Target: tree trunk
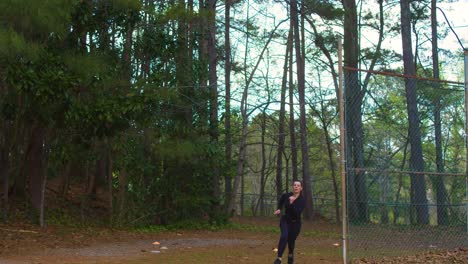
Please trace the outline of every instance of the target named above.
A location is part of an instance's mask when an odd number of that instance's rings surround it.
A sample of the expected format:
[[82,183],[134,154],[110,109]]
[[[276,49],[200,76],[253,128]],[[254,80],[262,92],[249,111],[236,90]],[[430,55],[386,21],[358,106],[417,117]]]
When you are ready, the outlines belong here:
[[118,215],[119,221],[123,221],[125,216],[126,206],[126,197],[128,180],[126,168],[122,168],[118,175],[118,203]]
[[[355,172],[354,168],[364,168],[363,142],[362,119],[362,102],[364,94],[358,82],[358,75],[356,71],[351,71],[347,74],[345,83],[346,117],[346,127],[348,147],[346,155],[347,155],[348,165],[347,174],[348,196],[350,201],[349,206],[349,220],[356,222],[361,222],[365,223],[369,221],[368,202],[368,198],[366,186],[366,177],[364,172],[359,170]],[[344,23],[344,65],[353,68],[358,68],[359,44],[356,3],[355,0],[343,0],[343,5],[345,10]]]
[[107,182],[108,186],[109,212],[109,223],[112,223],[113,219],[113,174],[113,162],[110,150],[108,149],[107,148],[106,170]]
[[[208,45],[209,69],[210,97],[210,138],[212,146],[217,146],[218,144],[219,133],[218,128],[218,97],[217,74],[216,70],[217,62],[216,37],[216,0],[208,0],[207,5],[207,10],[209,15],[208,20],[208,30],[209,34]],[[220,190],[220,172],[219,163],[215,161],[213,165],[212,184],[212,193],[213,201],[212,210],[215,215],[219,214],[220,210],[220,199],[221,195]]]
[[[208,24],[206,16],[202,16],[199,23],[198,28],[199,33],[201,36],[198,53],[200,58],[199,59],[202,65],[205,65],[209,63],[208,51],[209,33],[206,25]],[[199,113],[200,117],[200,124],[208,124],[208,113],[206,108],[204,104],[208,102],[202,102],[201,104],[202,106]],[[207,88],[208,86],[208,78],[204,75],[202,75],[199,80],[200,84],[200,88],[203,94],[208,94]],[[199,9],[202,10],[206,9],[205,5],[204,0],[199,0]]]
[[[13,195],[18,198],[22,198],[26,197],[27,169],[27,165],[26,167],[29,152],[30,150],[30,142],[28,142],[31,138],[27,136],[31,127],[29,126],[20,127],[18,120],[16,119],[15,124],[14,134],[16,138],[16,146],[13,146],[12,150],[13,154],[12,160],[22,160],[22,164],[14,178]],[[23,138],[28,140],[22,140]]]
[[96,178],[97,171],[95,171],[89,172],[89,168],[86,168],[88,177],[85,178],[87,178],[86,195],[86,200],[90,199],[94,200],[96,196]]
[[3,185],[1,201],[0,203],[1,205],[2,223],[6,223],[7,219],[9,202],[9,177],[8,173],[9,169],[9,148],[6,142],[6,140],[2,140],[0,147],[0,181],[1,179]]
[[[424,172],[424,162],[422,154],[422,148],[419,121],[419,115],[417,102],[416,81],[414,78],[405,78],[405,84],[406,98],[409,127],[410,151],[410,170],[414,172]],[[400,0],[401,14],[401,28],[403,52],[404,74],[408,76],[415,76],[415,66],[413,60],[411,34],[411,23],[410,0]],[[412,173],[411,175],[411,198],[412,208],[415,208],[416,212],[416,220],[418,224],[429,224],[427,199],[426,194],[426,186],[425,175]]]
[[29,185],[28,185],[32,210],[33,219],[40,214],[41,210],[42,201],[44,193],[42,191],[43,184],[45,179],[44,170],[44,146],[45,130],[42,125],[36,122],[32,128],[29,146],[29,150],[27,155],[26,174],[29,180]]
[[[239,186],[243,178],[245,159],[247,151],[246,138],[247,138],[248,126],[247,106],[248,88],[247,84],[244,88],[243,95],[241,101],[241,108],[240,106],[242,121],[242,125],[241,140],[239,146],[239,154],[236,171],[236,175],[234,179],[233,190],[229,198],[228,213],[231,215],[235,213],[236,209],[236,205],[237,191],[239,190]],[[242,214],[242,207],[241,212]]]
[[[133,44],[133,38],[134,26],[131,22],[127,22],[125,36],[125,40],[123,52],[122,57],[124,65],[123,70],[124,81],[125,81],[127,85],[126,90],[131,92],[132,84],[132,77],[133,73],[132,68],[131,52]],[[118,176],[117,210],[117,220],[122,221],[125,214],[125,203],[127,187],[127,172],[125,167],[122,167]],[[112,158],[109,152],[108,159],[108,169],[109,197],[110,219],[112,222],[113,212],[113,187],[112,183],[113,163]],[[145,141],[147,138],[147,133],[146,128],[143,132]],[[149,69],[145,67],[146,74],[149,74]],[[134,14],[131,13],[126,14],[130,17]],[[147,147],[145,144],[144,150],[147,151]],[[148,6],[147,0],[145,5]],[[146,64],[146,57],[144,60]]]
[[43,150],[43,162],[42,160],[43,166],[42,171],[43,175],[41,185],[41,189],[39,217],[39,221],[40,227],[45,227],[46,223],[45,222],[45,200],[46,192],[45,194],[46,189],[47,179],[48,174],[47,170],[48,166],[48,155]]
[[304,193],[306,201],[306,206],[304,212],[304,218],[308,220],[312,219],[314,206],[313,205],[312,182],[310,172],[309,154],[308,145],[305,103],[305,72],[304,55],[302,52],[299,27],[297,0],[291,0],[291,18],[294,29],[294,39],[296,55],[298,86],[300,117],[300,130],[301,142],[302,164],[303,194]]
[[70,175],[71,169],[73,165],[73,161],[72,160],[68,160],[65,165],[62,169],[60,176],[60,196],[63,198],[65,198],[69,188],[70,180]]
[[[289,132],[290,136],[291,158],[292,180],[298,180],[298,162],[297,151],[296,136],[295,119],[294,96],[293,72],[293,55],[292,40],[290,44],[289,69]],[[286,182],[285,190],[289,188],[290,183]],[[293,26],[291,22],[290,31],[292,35],[293,30]]]
[[224,177],[225,187],[225,197],[230,197],[232,190],[232,181],[230,173],[231,169],[232,149],[231,126],[231,70],[232,66],[231,61],[231,54],[230,31],[230,13],[231,5],[230,0],[226,0],[225,3],[225,69],[225,116],[224,114],[225,122],[225,157],[227,166],[226,167],[227,172]]
[[259,206],[260,208],[260,215],[263,215],[264,211],[264,202],[265,188],[266,178],[267,180],[266,173],[266,168],[267,162],[265,142],[266,134],[266,108],[268,104],[266,104],[265,107],[262,112],[261,121],[261,158],[262,162],[260,170],[260,189],[258,201],[255,210],[256,212]]
[[107,163],[108,158],[107,143],[106,145],[107,139],[103,139],[99,140],[95,143],[96,145],[96,150],[98,157],[95,162],[95,170],[91,174],[89,178],[87,194],[89,199],[93,200],[97,199],[97,187],[105,187],[105,183],[107,182],[108,178],[108,174],[107,170],[108,162]]
[[[6,224],[8,216],[9,200],[10,184],[9,180],[10,176],[10,164],[12,160],[11,154],[12,156],[11,150],[15,143],[12,135],[14,130],[13,129],[13,122],[2,119],[0,129],[1,129],[0,136],[0,182],[2,183],[3,189],[1,190],[2,196],[1,198],[0,196],[1,215],[2,222]],[[0,85],[0,89],[5,88],[3,81]],[[2,95],[5,93],[2,91]]]
[[[441,107],[442,109],[440,97],[436,96],[434,100],[434,127],[436,150],[436,165],[438,173],[444,173],[445,169],[444,170],[442,147]],[[448,225],[448,213],[446,204],[447,198],[447,192],[445,188],[444,179],[443,175],[433,176],[433,180],[437,203],[437,217],[438,225]],[[437,0],[431,0],[431,18],[432,40],[433,75],[433,79],[439,79],[439,69],[438,46],[437,19]]]
[[[123,75],[129,85],[131,84],[132,71],[131,62],[131,52],[133,40],[132,35],[133,37],[133,27],[134,26],[129,23],[126,27],[125,34],[125,40],[123,49],[122,58],[124,66],[123,71]],[[130,90],[130,86],[126,88]],[[130,14],[126,14],[129,16],[130,18]]]
[[287,44],[283,69],[283,75],[281,89],[280,110],[279,114],[278,143],[277,153],[276,172],[276,189],[277,199],[279,199],[283,192],[282,174],[283,168],[283,163],[282,159],[284,150],[285,140],[285,106],[287,83],[288,72],[289,54],[291,50],[292,36],[292,31],[290,30],[288,35],[288,39]]
[[176,64],[176,68],[175,73],[177,85],[180,92],[183,96],[180,97],[182,110],[177,117],[182,125],[179,130],[178,136],[186,140],[188,134],[187,130],[193,127],[192,126],[193,113],[192,106],[192,102],[189,98],[193,98],[194,91],[192,77],[192,66],[187,62],[190,62],[189,38],[187,16],[185,12],[187,8],[184,0],[178,0],[178,6],[183,9],[177,18],[177,44],[175,60]]
[[[398,187],[395,196],[395,200],[394,204],[396,204],[393,211],[394,216],[393,219],[393,224],[396,224],[398,219],[400,215],[400,206],[398,206],[398,205],[400,201],[401,192],[403,187],[403,175],[399,173],[398,178]],[[407,151],[409,143],[409,137],[407,137],[405,143],[403,150],[403,154],[402,163],[400,166],[400,171],[403,171],[406,165],[407,155]]]

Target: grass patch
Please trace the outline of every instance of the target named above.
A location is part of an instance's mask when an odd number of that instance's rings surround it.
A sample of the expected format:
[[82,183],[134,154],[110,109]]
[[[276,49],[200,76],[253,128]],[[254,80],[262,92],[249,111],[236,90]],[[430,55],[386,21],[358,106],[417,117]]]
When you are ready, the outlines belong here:
[[335,232],[331,232],[316,230],[313,230],[309,231],[301,232],[303,236],[308,237],[329,238],[334,239],[341,239],[341,234]]
[[280,233],[280,231],[279,227],[273,226],[260,225],[246,224],[230,223],[226,228],[226,229],[239,231],[256,232],[276,233]]
[[186,221],[182,221],[175,223],[167,225],[154,225],[136,228],[135,231],[145,233],[155,233],[169,231],[178,231],[187,230],[191,231],[196,230],[217,231],[221,231],[230,230],[251,232],[258,233],[262,232],[271,233],[279,233],[280,231],[278,227],[268,226],[263,225],[243,224],[236,223],[230,222],[219,224],[212,224],[205,221],[190,220]]

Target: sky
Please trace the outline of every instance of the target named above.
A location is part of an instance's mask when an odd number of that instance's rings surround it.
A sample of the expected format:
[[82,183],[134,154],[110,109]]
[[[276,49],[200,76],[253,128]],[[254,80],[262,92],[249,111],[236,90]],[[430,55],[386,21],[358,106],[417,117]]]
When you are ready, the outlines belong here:
[[[441,49],[450,50],[460,55],[463,51],[462,44],[465,49],[468,49],[468,0],[461,0],[454,3],[439,3],[438,7],[444,11],[445,15],[439,10],[437,17],[438,23],[445,23],[447,19],[453,30],[449,32],[446,38],[439,41],[438,46]],[[441,54],[441,60],[444,60],[446,69],[448,69],[445,73],[444,78],[452,81],[465,82],[463,73],[464,63],[464,59],[462,55],[453,57],[448,57]],[[454,66],[450,69],[450,65]],[[459,41],[457,38],[458,35]]]
[[[468,49],[468,0],[461,0],[460,2],[454,3],[439,4],[439,7],[444,10],[448,20],[452,26],[454,30],[459,37],[464,47]],[[443,43],[449,46],[453,46],[461,49],[461,48],[454,34],[452,32]],[[438,21],[445,21],[444,15],[440,12],[436,15],[438,15]]]
[[[454,33],[450,31],[444,39],[439,41],[439,48],[451,51],[453,55],[448,56],[442,53],[440,55],[440,61],[443,66],[441,74],[442,78],[449,81],[464,82],[462,48]],[[438,3],[438,7],[444,11],[448,21],[460,39],[464,47],[468,49],[468,0],[460,0],[453,3]],[[249,13],[253,19],[258,19],[257,24],[265,25],[266,29],[271,25],[275,25],[288,16],[285,11],[278,2],[266,8],[256,8],[254,4],[250,5]],[[279,86],[281,81],[284,51],[284,43],[270,43],[271,47],[267,56],[272,64],[269,67],[269,77],[270,85],[275,86]],[[384,42],[384,48],[391,49],[400,54],[402,53],[402,44],[400,35],[398,34],[391,38],[387,37]],[[400,8],[397,2],[386,2],[385,10],[395,14],[392,22],[388,21],[386,23],[395,23],[399,22],[399,16]],[[424,56],[425,62],[427,67],[432,67],[432,63],[430,49],[430,32],[426,32],[426,39]],[[371,33],[363,34],[361,47],[369,46],[373,48],[378,36]],[[256,49],[250,43],[249,48],[249,58],[253,63],[257,60],[260,51]],[[437,14],[439,25],[439,33],[441,33],[442,29],[447,27],[445,17],[440,10]],[[362,0],[363,7],[375,11],[377,7],[375,0]],[[244,53],[243,43],[233,43],[236,48],[237,56],[243,57]],[[321,86],[333,86],[331,80],[327,85],[326,81],[322,78]],[[252,105],[256,105],[258,97],[252,96],[253,100]],[[261,62],[259,69],[264,70],[267,66]],[[337,33],[343,34],[343,29],[337,26]],[[403,67],[403,62],[399,61],[395,67]],[[315,82],[315,77],[309,77],[307,81]],[[284,22],[283,26],[287,29],[289,24]],[[239,15],[245,17],[241,10]],[[264,93],[265,91],[258,91],[258,93]],[[247,13],[247,9],[242,11]],[[334,56],[333,60],[338,60]],[[241,89],[244,86],[240,84]],[[254,84],[252,88],[256,89]],[[250,4],[254,1],[250,0]]]
[[[468,0],[450,0],[455,2],[449,3],[437,3],[438,7],[444,11],[437,11],[437,17],[439,25],[439,34],[442,34],[443,28],[447,28],[447,23],[445,16],[465,48],[468,49]],[[280,6],[284,6],[277,3],[272,5],[263,11],[269,15],[264,17],[264,24],[276,24],[281,20],[287,17],[286,11]],[[458,51],[462,52],[463,50],[454,33],[451,30],[446,37],[438,43],[440,49],[449,50],[456,54]],[[391,39],[386,39],[384,43],[384,47],[393,49],[402,55],[401,39],[399,34]],[[378,37],[376,32],[371,32],[363,34],[361,46],[365,47],[368,45],[373,46]],[[399,15],[400,9],[399,5],[394,2],[388,2],[384,8],[385,12],[395,13],[394,22],[399,22]],[[374,11],[378,10],[377,1],[373,0],[362,0],[362,9],[369,9]],[[446,58],[442,56],[441,59],[450,60],[458,60],[461,64],[464,58]],[[258,12],[253,5],[251,5],[250,13]],[[449,62],[448,65],[456,65],[459,67],[458,63]],[[342,33],[342,28],[337,28],[338,32]],[[366,43],[366,35],[369,35],[368,43]],[[430,42],[426,41],[426,45],[430,45]],[[286,22],[284,27],[289,27]],[[282,57],[283,51],[280,52]],[[358,0],[358,5],[361,5]],[[448,70],[453,72],[453,69]],[[448,2],[448,0],[443,1]]]
[[[438,3],[437,5],[443,12],[438,10],[437,15],[437,19],[439,26],[438,33],[442,35],[443,29],[448,28],[447,23],[448,20],[454,31],[449,30],[447,36],[443,39],[439,40],[438,44],[439,50],[446,50],[458,55],[452,56],[448,56],[442,52],[439,53],[439,60],[442,64],[441,73],[443,79],[451,81],[463,82],[464,77],[463,72],[463,64],[464,60],[462,55],[463,49],[460,44],[460,41],[464,48],[468,50],[468,0],[461,0],[451,3]],[[383,48],[395,50],[397,53],[402,54],[402,50],[401,35],[391,38],[386,38],[383,44]],[[430,32],[426,32],[427,37],[422,33],[419,42],[425,42],[424,46],[427,51],[419,56],[430,56],[431,43],[428,41],[430,37]],[[400,9],[399,5],[394,5],[391,12],[395,12],[394,20],[399,22],[400,16]],[[377,32],[371,32],[368,38],[375,41],[377,38]],[[426,58],[427,67],[432,67],[432,62],[430,57]],[[362,46],[366,46],[364,35]],[[412,36],[413,44],[415,41],[415,35]],[[401,62],[401,65],[395,65],[402,67],[404,62]],[[419,24],[418,27],[424,26]],[[460,40],[457,39],[456,34]]]

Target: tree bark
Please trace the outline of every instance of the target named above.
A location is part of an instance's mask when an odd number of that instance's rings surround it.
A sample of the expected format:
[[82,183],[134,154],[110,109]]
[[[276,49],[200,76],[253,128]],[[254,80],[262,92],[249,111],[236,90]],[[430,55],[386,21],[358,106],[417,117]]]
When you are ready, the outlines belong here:
[[261,119],[261,153],[262,163],[260,171],[260,191],[259,200],[257,204],[258,205],[260,206],[260,215],[263,215],[265,207],[264,202],[265,190],[265,186],[267,178],[266,173],[267,162],[265,142],[266,136],[266,120],[267,116],[266,113],[268,105],[269,104],[265,104],[265,106],[262,112]]
[[[2,223],[6,223],[7,219],[9,202],[9,174],[8,176],[9,168],[9,147],[6,141],[7,140],[2,140],[0,147],[0,180],[2,181],[3,187],[2,191],[3,193],[1,199],[1,207]],[[6,134],[3,135],[6,136]]]
[[44,171],[44,148],[45,130],[42,125],[37,122],[32,127],[30,139],[29,150],[27,155],[26,174],[28,176],[29,182],[28,186],[29,190],[30,199],[33,211],[32,210],[33,219],[40,214],[42,209],[41,206],[44,193],[42,191],[43,184],[45,179]]
[[119,221],[120,221],[124,220],[126,208],[126,198],[128,179],[128,175],[126,168],[121,168],[118,175],[118,204],[118,215]]
[[[405,86],[409,127],[410,151],[410,170],[414,172],[424,172],[424,162],[422,154],[422,148],[419,121],[419,115],[417,101],[417,88],[416,79],[412,78],[405,78]],[[401,28],[403,52],[404,74],[408,76],[415,76],[416,70],[413,60],[411,34],[411,23],[410,0],[400,0],[401,14]],[[416,223],[425,225],[429,223],[427,199],[426,194],[426,186],[425,175],[412,173],[410,174],[411,180],[411,200],[412,206],[416,211]]]
[[285,140],[285,105],[287,85],[288,73],[289,54],[291,50],[292,36],[292,31],[290,30],[288,35],[288,39],[287,44],[283,69],[283,76],[281,88],[281,96],[280,103],[278,135],[277,161],[276,164],[276,191],[277,199],[279,199],[283,192],[282,174],[283,168],[282,163],[283,163],[282,159],[284,150]]
[[[358,82],[358,75],[356,71],[351,71],[347,73],[345,84],[346,115],[347,153],[348,166],[347,173],[348,196],[350,201],[349,206],[349,220],[356,222],[361,222],[365,223],[369,221],[368,202],[368,198],[366,186],[366,177],[364,172],[360,170],[355,171],[354,168],[364,168],[363,141],[362,118],[362,103],[364,94]],[[355,0],[343,0],[343,5],[345,10],[344,23],[344,39],[343,43],[344,53],[344,65],[353,68],[358,68],[359,44],[357,17],[357,12]]]
[[227,172],[224,177],[225,189],[225,196],[230,197],[232,190],[232,178],[230,174],[231,168],[232,151],[231,120],[231,70],[232,66],[231,61],[231,54],[230,31],[230,14],[231,4],[230,0],[226,0],[225,3],[225,69],[225,113],[224,117],[225,133],[225,156],[227,167],[226,165]]
[[109,223],[112,223],[114,214],[113,215],[114,210],[113,195],[113,160],[112,158],[110,149],[107,149],[106,168],[106,172],[108,188],[109,218]]
[[[442,107],[440,97],[436,96],[434,100],[434,127],[436,150],[436,162],[437,172],[442,173],[445,171],[443,162],[442,143],[441,109]],[[444,177],[443,175],[438,175],[433,177],[433,180],[437,204],[437,217],[438,225],[448,225],[448,210],[446,205],[447,197],[447,192],[445,188]],[[438,42],[437,21],[437,0],[431,0],[431,21],[432,43],[433,72],[433,79],[440,79],[439,72]]]
[[63,198],[65,198],[69,188],[70,180],[70,175],[71,169],[73,165],[73,161],[72,160],[68,160],[65,165],[62,169],[60,176],[60,196]]
[[[291,158],[292,180],[298,180],[298,163],[297,150],[295,120],[294,96],[294,89],[295,87],[293,83],[293,54],[292,41],[290,44],[289,69],[289,132],[290,136]],[[289,187],[290,183],[286,181],[286,185],[284,187],[286,191]],[[293,25],[291,22],[290,27],[290,31],[292,35],[293,29]]]
[[291,0],[291,18],[294,30],[294,39],[296,55],[297,74],[298,82],[299,105],[300,111],[300,130],[301,142],[302,164],[302,169],[303,191],[306,201],[306,206],[304,212],[304,218],[308,220],[312,219],[314,206],[313,205],[312,182],[310,172],[309,154],[308,145],[308,139],[305,103],[305,72],[304,55],[302,51],[298,15],[298,5],[296,0]]
[[[218,145],[219,132],[218,129],[218,97],[217,74],[216,68],[217,64],[216,35],[216,0],[207,0],[207,10],[209,15],[208,20],[208,30],[209,34],[208,45],[209,69],[210,99],[210,129],[209,127],[211,143],[214,147]],[[220,208],[220,173],[219,162],[215,161],[213,165],[212,180],[212,191],[213,201],[212,210],[215,215],[219,214]]]
[[40,200],[39,221],[40,227],[45,227],[46,223],[45,218],[45,200],[46,192],[45,194],[46,189],[47,179],[48,174],[47,170],[48,166],[48,156],[43,149],[42,172],[43,176],[42,176]]

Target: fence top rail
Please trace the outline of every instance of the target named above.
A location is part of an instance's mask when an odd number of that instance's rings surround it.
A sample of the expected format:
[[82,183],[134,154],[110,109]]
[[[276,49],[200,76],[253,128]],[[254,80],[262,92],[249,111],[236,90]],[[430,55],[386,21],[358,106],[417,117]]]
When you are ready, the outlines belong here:
[[460,82],[444,80],[439,79],[422,77],[409,75],[402,74],[391,72],[385,72],[370,70],[361,69],[347,66],[342,67],[346,70],[351,71],[356,71],[365,72],[382,75],[389,76],[404,78],[409,78],[413,79],[430,81],[435,82],[451,84],[454,84],[462,86],[464,85],[464,82]]
[[381,169],[369,168],[350,168],[353,170],[357,172],[381,172],[386,173],[405,174],[428,175],[439,176],[467,176],[467,174],[465,173],[459,173],[439,172],[433,172],[409,171],[385,170]]

